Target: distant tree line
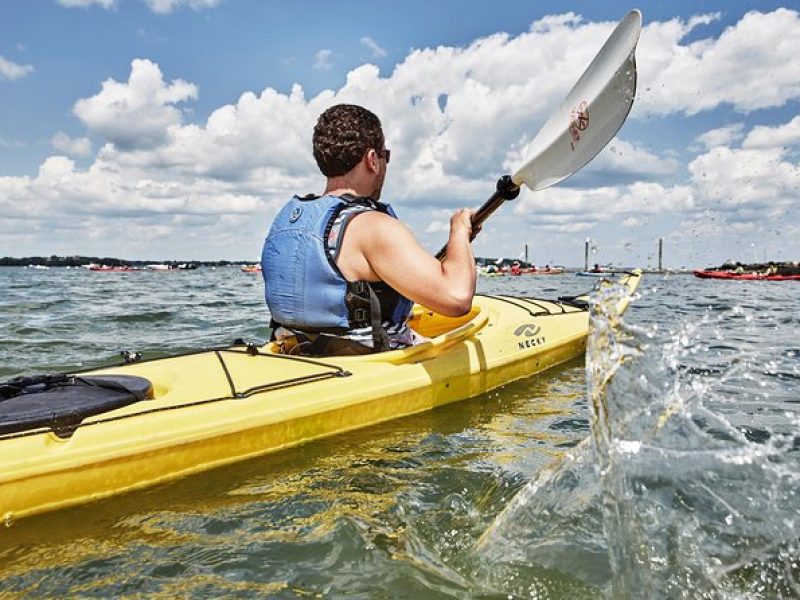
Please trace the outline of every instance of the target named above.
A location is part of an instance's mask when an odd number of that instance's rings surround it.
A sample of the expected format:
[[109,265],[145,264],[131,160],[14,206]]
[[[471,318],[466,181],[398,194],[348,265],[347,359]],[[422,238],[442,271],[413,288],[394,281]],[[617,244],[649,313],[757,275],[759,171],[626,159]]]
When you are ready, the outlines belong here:
[[230,261],[226,260],[212,261],[178,261],[174,260],[164,261],[155,261],[129,260],[112,257],[80,256],[62,256],[52,255],[48,257],[39,256],[19,257],[0,257],[0,266],[8,266],[15,267],[33,265],[55,267],[78,267],[91,264],[116,267],[125,265],[134,266],[143,266],[156,263],[176,266],[189,263],[201,266],[219,266],[252,264],[253,261]]
[[[176,266],[189,263],[201,266],[220,266],[253,264],[258,261],[230,261],[226,260],[212,261],[180,261],[130,260],[111,257],[81,256],[64,256],[52,255],[48,257],[41,256],[17,257],[0,257],[0,266],[26,266],[31,265],[57,267],[77,267],[92,264],[107,266],[143,266],[156,263]],[[516,261],[523,267],[531,267],[531,263],[521,260],[509,258],[496,258],[476,257],[476,263],[481,266],[488,264],[495,264],[499,266],[509,266]]]

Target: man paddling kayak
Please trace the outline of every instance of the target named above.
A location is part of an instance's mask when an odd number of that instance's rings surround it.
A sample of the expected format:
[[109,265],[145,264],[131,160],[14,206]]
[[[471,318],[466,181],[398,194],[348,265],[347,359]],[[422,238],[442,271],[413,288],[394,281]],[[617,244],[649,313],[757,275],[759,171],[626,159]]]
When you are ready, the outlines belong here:
[[414,301],[445,316],[460,316],[470,311],[477,276],[470,241],[472,233],[471,211],[463,208],[452,215],[446,260],[440,261],[424,250],[388,204],[379,201],[390,157],[379,118],[364,107],[340,103],[321,113],[313,132],[313,155],[327,181],[322,195],[294,196],[278,213],[265,240],[261,259],[266,301],[272,317],[273,337],[278,340],[301,339],[304,352],[312,354],[361,354],[409,346],[415,342],[415,334],[406,323]]

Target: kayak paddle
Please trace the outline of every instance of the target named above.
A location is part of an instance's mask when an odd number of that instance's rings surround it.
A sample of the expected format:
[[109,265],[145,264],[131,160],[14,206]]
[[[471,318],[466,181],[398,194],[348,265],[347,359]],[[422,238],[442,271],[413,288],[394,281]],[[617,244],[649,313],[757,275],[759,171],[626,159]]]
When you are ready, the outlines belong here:
[[[505,175],[498,180],[495,192],[472,216],[473,227],[479,227],[504,201],[516,198],[523,183],[532,191],[545,189],[563,180],[582,168],[604,148],[622,126],[633,104],[637,80],[635,52],[642,25],[641,11],[633,9],[622,19],[585,71],[555,112],[545,123],[532,142],[529,159],[511,176]],[[446,255],[446,244],[435,256],[441,261]]]

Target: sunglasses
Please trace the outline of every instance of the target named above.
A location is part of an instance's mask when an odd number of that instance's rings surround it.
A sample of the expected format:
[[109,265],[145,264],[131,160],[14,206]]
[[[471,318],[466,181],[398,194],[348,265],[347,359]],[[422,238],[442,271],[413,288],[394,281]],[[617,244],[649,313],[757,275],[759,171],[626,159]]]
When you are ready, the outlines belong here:
[[377,151],[377,153],[380,158],[384,158],[386,162],[386,164],[389,164],[390,160],[391,151],[389,149],[385,148],[383,150]]

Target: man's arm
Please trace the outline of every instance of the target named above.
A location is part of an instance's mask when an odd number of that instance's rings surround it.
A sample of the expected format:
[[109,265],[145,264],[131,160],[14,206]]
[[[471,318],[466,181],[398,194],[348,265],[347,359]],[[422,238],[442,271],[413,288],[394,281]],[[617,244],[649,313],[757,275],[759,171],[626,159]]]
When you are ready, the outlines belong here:
[[362,256],[366,263],[359,268],[357,263],[339,264],[346,276],[353,274],[346,272],[346,266],[355,264],[360,278],[368,278],[372,274],[411,300],[445,316],[460,316],[467,313],[471,308],[476,282],[476,270],[470,243],[471,224],[470,219],[472,211],[463,209],[456,212],[451,219],[451,227],[446,259],[441,262],[421,247],[409,229],[401,222],[384,214],[370,211],[359,215],[350,223],[344,236],[342,252],[350,257]]

